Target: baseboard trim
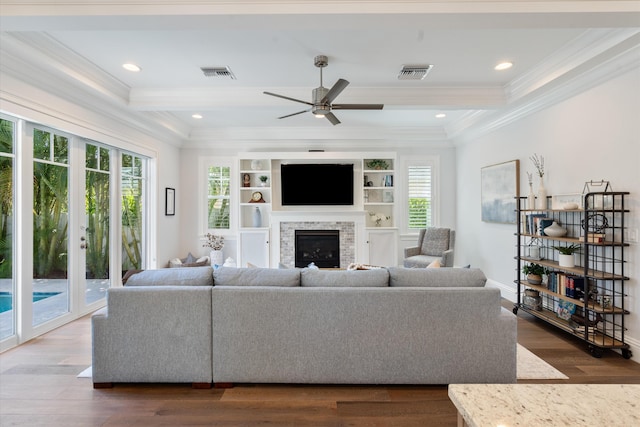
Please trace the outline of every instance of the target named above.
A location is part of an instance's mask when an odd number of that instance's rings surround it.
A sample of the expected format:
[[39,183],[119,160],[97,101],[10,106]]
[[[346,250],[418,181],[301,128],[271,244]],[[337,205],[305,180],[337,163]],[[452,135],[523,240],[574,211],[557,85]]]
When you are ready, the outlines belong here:
[[502,298],[504,298],[512,302],[516,302],[517,298],[516,290],[513,287],[491,279],[487,279],[486,287],[498,288],[500,290]]

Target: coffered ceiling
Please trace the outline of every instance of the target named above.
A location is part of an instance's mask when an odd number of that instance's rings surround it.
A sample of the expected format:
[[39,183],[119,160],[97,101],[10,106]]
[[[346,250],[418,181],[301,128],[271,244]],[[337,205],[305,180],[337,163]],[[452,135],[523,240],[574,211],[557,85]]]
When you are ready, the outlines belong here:
[[[447,2],[425,1],[387,2],[373,1],[135,1],[126,2],[104,1],[4,1],[0,1],[2,72],[95,108],[129,115],[130,120],[154,124],[178,144],[206,145],[211,141],[243,139],[402,139],[438,142],[467,138],[566,97],[640,62],[640,1],[451,1]],[[335,103],[383,103],[383,111],[333,111],[342,123],[334,127],[328,120],[315,118],[310,112],[283,119],[277,118],[306,109],[307,105],[263,94],[263,90],[310,102],[313,89],[320,85],[319,69],[313,65],[315,55],[327,55],[329,63],[323,70],[323,83],[328,89],[340,78],[350,81]],[[397,76],[404,65],[434,65],[423,80],[400,80]],[[201,67],[228,67],[235,77],[205,77]],[[493,67],[504,60],[514,63],[512,68],[497,72]],[[124,70],[123,63],[134,63],[142,69],[138,73]]]

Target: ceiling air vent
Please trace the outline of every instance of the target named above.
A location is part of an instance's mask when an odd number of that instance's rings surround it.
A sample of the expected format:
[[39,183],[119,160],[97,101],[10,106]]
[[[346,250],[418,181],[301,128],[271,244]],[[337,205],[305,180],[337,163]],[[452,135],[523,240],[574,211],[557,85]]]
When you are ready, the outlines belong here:
[[421,80],[425,78],[428,73],[433,67],[433,65],[405,65],[400,71],[398,75],[398,80]]
[[225,66],[226,67],[201,67],[203,74],[207,77],[218,77],[227,78],[235,80],[236,78],[232,71],[231,71],[229,67]]

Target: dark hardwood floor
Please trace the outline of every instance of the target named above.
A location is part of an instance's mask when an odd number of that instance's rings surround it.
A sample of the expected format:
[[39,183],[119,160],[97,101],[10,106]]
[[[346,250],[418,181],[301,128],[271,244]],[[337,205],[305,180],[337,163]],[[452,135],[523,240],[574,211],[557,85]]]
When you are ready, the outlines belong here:
[[[0,426],[88,427],[97,426],[250,426],[258,425],[299,426],[457,426],[456,409],[447,398],[447,386],[238,385],[230,389],[195,390],[187,384],[118,384],[112,389],[94,390],[90,379],[76,376],[91,364],[90,316],[87,316],[0,355]],[[640,383],[640,365],[613,352],[606,351],[601,359],[593,358],[586,350],[585,344],[521,312],[518,317],[519,342],[568,376],[570,380],[528,380],[521,383]],[[505,302],[505,307],[511,308],[512,304]]]

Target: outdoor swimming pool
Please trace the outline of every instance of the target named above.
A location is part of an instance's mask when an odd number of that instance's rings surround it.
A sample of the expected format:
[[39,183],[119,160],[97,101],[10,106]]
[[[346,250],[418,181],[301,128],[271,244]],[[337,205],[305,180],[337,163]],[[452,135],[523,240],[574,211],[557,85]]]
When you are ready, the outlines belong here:
[[[12,308],[12,301],[13,297],[11,292],[0,292],[0,313],[11,310]],[[33,292],[33,302],[39,301],[56,295],[60,294],[60,292]]]

